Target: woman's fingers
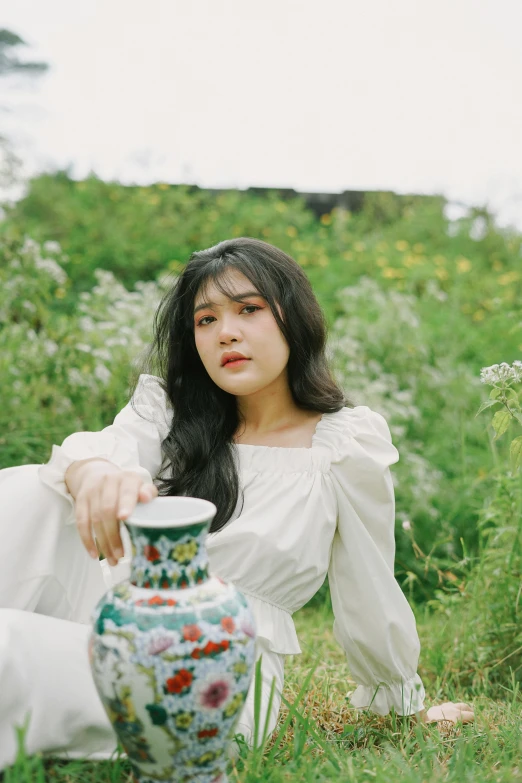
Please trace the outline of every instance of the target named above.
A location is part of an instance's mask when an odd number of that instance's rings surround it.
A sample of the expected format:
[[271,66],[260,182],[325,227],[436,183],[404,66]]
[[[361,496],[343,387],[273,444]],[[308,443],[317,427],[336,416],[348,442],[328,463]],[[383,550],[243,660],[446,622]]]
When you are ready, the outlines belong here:
[[88,493],[90,514],[90,518],[98,546],[110,565],[116,565],[118,558],[116,552],[121,544],[119,537],[119,524],[116,519],[116,499],[115,486],[119,481],[119,475],[112,474],[100,476]]
[[474,721],[474,712],[472,707],[465,703],[459,703],[447,702],[440,705],[436,705],[430,708],[427,712],[428,722],[435,722],[448,721],[454,723],[460,722],[465,723],[469,723]]
[[82,542],[88,552],[93,558],[97,558],[98,554],[92,531],[92,527],[89,512],[89,505],[86,497],[79,495],[76,500],[75,505],[75,512],[77,528]]
[[144,483],[142,477],[137,472],[119,470],[115,472],[111,470],[107,473],[88,475],[82,484],[81,490],[76,497],[76,521],[81,540],[92,557],[98,557],[97,546],[111,565],[115,565],[124,553],[120,532],[120,522],[130,516],[139,502],[145,503],[158,496],[158,490],[152,482]]
[[144,483],[140,488],[138,498],[140,502],[147,502],[154,498],[158,496],[158,491],[157,487],[153,484],[149,483]]

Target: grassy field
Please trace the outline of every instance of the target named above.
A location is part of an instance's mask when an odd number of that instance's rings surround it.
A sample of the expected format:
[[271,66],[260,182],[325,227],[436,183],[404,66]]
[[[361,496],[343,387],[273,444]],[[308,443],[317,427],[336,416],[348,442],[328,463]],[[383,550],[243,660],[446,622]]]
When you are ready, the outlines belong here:
[[[472,726],[418,725],[413,719],[390,715],[382,717],[352,708],[346,696],[355,686],[350,678],[344,654],[333,638],[331,614],[327,606],[319,608],[305,608],[294,616],[303,653],[299,656],[287,656],[286,679],[278,727],[264,749],[256,751],[242,748],[240,759],[230,763],[229,782],[269,781],[276,783],[303,783],[373,781],[377,783],[468,783],[511,783],[522,779],[521,696],[518,685],[505,684],[505,698],[496,700],[471,689],[455,693],[450,686],[443,691],[426,666],[437,651],[429,648],[433,636],[431,624],[419,622],[419,630],[424,649],[419,670],[424,680],[427,693],[427,705],[448,700],[463,700],[474,704],[476,719]],[[51,781],[58,783],[132,783],[130,768],[125,759],[98,763],[43,761],[40,756],[27,757],[22,754],[17,764],[4,772],[4,783],[41,783]]]

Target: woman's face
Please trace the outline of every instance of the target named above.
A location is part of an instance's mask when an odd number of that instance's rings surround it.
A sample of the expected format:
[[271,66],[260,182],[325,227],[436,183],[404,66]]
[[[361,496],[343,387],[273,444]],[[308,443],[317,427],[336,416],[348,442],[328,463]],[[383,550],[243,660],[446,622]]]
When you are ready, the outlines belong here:
[[[196,347],[202,362],[212,380],[225,391],[236,396],[250,395],[264,389],[280,377],[285,370],[289,355],[289,347],[268,305],[247,277],[234,268],[227,270],[227,281],[232,294],[241,301],[236,301],[223,294],[213,283],[209,283],[204,298],[200,291],[196,296],[194,306],[194,330]],[[231,352],[242,354],[248,360],[233,364],[223,364],[226,354]]]

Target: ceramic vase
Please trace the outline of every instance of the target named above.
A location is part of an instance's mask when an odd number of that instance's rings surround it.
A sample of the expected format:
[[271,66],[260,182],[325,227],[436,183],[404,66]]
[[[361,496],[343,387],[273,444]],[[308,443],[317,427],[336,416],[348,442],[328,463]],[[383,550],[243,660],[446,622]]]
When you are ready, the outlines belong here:
[[255,664],[255,624],[246,599],[235,587],[210,574],[204,541],[217,508],[209,501],[185,497],[159,497],[145,504],[140,504],[126,521],[132,544],[131,579],[109,590],[95,608],[89,646],[91,669],[100,698],[139,783],[174,781],[181,783],[226,783],[227,751],[247,695]]

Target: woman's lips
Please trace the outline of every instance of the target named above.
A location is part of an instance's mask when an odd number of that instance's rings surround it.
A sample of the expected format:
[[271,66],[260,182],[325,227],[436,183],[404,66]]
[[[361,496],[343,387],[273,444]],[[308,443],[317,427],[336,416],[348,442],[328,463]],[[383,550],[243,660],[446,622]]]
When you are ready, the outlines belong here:
[[227,362],[223,367],[225,368],[229,368],[238,367],[244,364],[250,360],[245,358],[246,359],[239,359]]

